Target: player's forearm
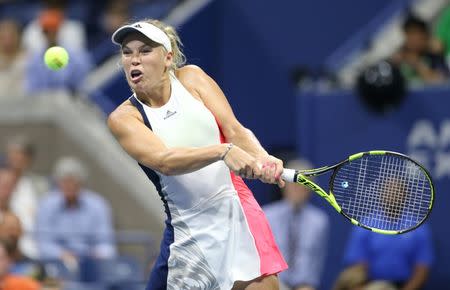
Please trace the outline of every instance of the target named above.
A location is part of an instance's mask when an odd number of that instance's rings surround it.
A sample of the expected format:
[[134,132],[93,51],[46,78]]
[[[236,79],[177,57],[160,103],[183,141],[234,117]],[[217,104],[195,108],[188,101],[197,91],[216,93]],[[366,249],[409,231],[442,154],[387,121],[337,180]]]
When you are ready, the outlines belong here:
[[244,127],[240,126],[240,128],[234,129],[232,133],[226,136],[228,142],[230,142],[238,146],[252,156],[258,160],[262,160],[268,157],[268,153],[265,150],[261,145],[252,131]]
[[220,160],[227,150],[227,144],[219,144],[205,147],[195,148],[170,148],[163,151],[155,158],[150,161],[142,160],[142,163],[166,175],[176,175],[188,173],[195,171],[215,162]]

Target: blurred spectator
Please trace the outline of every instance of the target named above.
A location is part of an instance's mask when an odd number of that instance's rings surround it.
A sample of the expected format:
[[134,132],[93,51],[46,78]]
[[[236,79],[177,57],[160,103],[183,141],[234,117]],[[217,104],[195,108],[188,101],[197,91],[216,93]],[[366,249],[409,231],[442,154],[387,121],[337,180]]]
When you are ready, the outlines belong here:
[[18,241],[22,233],[22,229],[21,226],[20,221],[16,215],[9,211],[1,211],[0,214],[1,218],[0,225],[0,239],[4,239],[8,240],[11,244],[12,248],[11,255],[11,260],[14,262],[19,262],[24,258],[20,252],[18,245]]
[[67,1],[62,0],[45,1],[45,8],[39,13],[38,17],[27,25],[24,30],[22,41],[23,45],[27,52],[40,51],[44,50],[50,46],[49,40],[45,35],[45,28],[49,26],[58,26],[59,30],[55,31],[55,42],[59,45],[75,51],[86,49],[86,37],[83,24],[79,21],[67,19],[64,13]]
[[22,229],[21,224],[19,219],[16,215],[9,211],[0,211],[0,239],[4,239],[8,241],[11,245],[10,258],[11,260],[10,273],[15,275],[26,276],[32,278],[36,280],[41,280],[45,278],[44,268],[37,262],[23,255],[18,246],[18,243],[22,234]]
[[25,54],[20,45],[21,29],[19,23],[12,19],[4,19],[0,21],[0,89],[1,87],[0,99],[3,99],[20,96],[24,95],[24,86],[25,64]]
[[334,285],[333,290],[363,290],[363,289],[367,282],[367,273],[363,267],[351,267],[346,269],[340,273]]
[[390,282],[403,290],[421,289],[427,280],[429,271],[433,261],[433,249],[430,230],[427,224],[424,224],[413,231],[397,236],[384,235],[375,233],[357,227],[353,227],[347,249],[345,253],[344,262],[347,267],[359,267],[366,271],[369,281],[382,280]]
[[[282,191],[283,199],[277,202],[271,203],[263,208],[273,231],[276,240],[289,266],[287,270],[279,274],[280,282],[285,285],[280,289],[304,290],[318,289],[327,248],[329,225],[328,216],[320,209],[307,202],[312,192],[305,187],[288,182]],[[313,168],[307,160],[292,160],[285,165],[290,168],[305,169]]]
[[111,35],[121,26],[129,20],[130,16],[129,5],[129,1],[123,0],[113,0],[108,3],[106,8],[101,18],[99,26],[100,26],[101,30],[95,37],[95,40],[91,42],[93,45],[91,49],[95,63],[99,64],[105,61],[107,58],[117,54],[117,47],[111,43]]
[[423,84],[442,83],[449,77],[449,70],[445,61],[442,55],[432,52],[430,34],[428,26],[425,21],[414,15],[408,15],[403,24],[403,30],[405,38],[404,44],[398,52],[392,57],[392,61],[396,64],[398,64],[404,76],[409,84]]
[[23,136],[14,136],[9,139],[6,152],[7,164],[14,172],[17,178],[17,183],[13,192],[10,197],[9,206],[10,210],[18,216],[24,230],[24,234],[19,243],[20,250],[28,257],[37,259],[38,255],[36,243],[33,237],[34,225],[37,210],[38,200],[44,193],[48,191],[48,183],[47,179],[31,172],[31,168],[33,161],[35,152],[35,148],[27,138]]
[[35,281],[31,278],[14,275],[9,272],[12,261],[12,255],[14,251],[14,247],[9,241],[4,239],[0,239],[0,284],[2,290],[36,290],[40,289],[40,285]]
[[54,177],[58,187],[41,201],[39,208],[36,230],[42,259],[61,259],[69,268],[76,269],[81,258],[110,258],[115,256],[116,250],[111,215],[111,210],[107,202],[98,194],[82,187],[88,175],[84,166],[78,159],[70,157],[64,157],[57,162],[54,171]]
[[15,189],[17,182],[17,176],[12,169],[4,167],[0,167],[0,212],[6,211],[10,209],[10,202],[11,196],[12,194]]
[[[64,19],[61,11],[57,10],[49,10],[44,12],[39,19],[39,23],[46,41],[46,45],[42,48],[30,51],[30,58],[27,63],[26,72],[25,85],[27,93],[32,94],[41,93],[50,90],[67,90],[71,93],[77,93],[81,90],[84,79],[91,68],[91,61],[89,56],[85,50],[61,43],[57,39],[63,24]],[[65,68],[58,71],[53,71],[48,68],[43,61],[45,50],[50,47],[55,45],[65,46],[69,54],[69,63]],[[75,35],[71,35],[70,38],[76,38]]]

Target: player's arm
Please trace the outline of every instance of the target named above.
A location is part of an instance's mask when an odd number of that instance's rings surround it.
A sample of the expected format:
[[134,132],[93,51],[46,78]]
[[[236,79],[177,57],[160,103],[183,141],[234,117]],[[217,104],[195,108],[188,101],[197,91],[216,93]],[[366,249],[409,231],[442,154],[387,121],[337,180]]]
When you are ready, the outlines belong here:
[[165,175],[174,175],[188,173],[195,171],[217,161],[222,159],[225,154],[225,161],[231,170],[238,172],[241,170],[248,170],[252,161],[252,157],[237,147],[232,149],[234,155],[239,156],[239,162],[232,163],[233,159],[228,154],[228,144],[221,144],[198,148],[190,147],[180,147],[168,148],[149,128],[145,126],[139,113],[132,105],[123,104],[114,111],[108,118],[108,125],[113,134],[126,152],[140,163]]
[[248,153],[256,158],[261,164],[260,166],[269,165],[263,168],[263,174],[262,178],[264,182],[274,183],[278,182],[281,186],[285,183],[279,178],[283,169],[283,162],[280,160],[268,154],[251,131],[243,126],[236,118],[226,97],[216,82],[204,72],[201,68],[189,64],[178,71],[178,77],[191,93],[202,100],[205,105],[214,115],[218,121],[224,135],[227,141],[237,145]]

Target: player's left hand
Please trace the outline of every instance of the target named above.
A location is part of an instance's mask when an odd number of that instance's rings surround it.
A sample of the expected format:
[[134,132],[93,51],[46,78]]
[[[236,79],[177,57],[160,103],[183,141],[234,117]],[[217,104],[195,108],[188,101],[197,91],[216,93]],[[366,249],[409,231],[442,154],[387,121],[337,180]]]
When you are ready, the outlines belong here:
[[281,188],[284,187],[285,183],[283,179],[282,181],[281,175],[283,171],[283,161],[271,155],[270,155],[260,162],[264,165],[262,165],[262,175],[260,178],[261,181],[265,183],[276,184]]

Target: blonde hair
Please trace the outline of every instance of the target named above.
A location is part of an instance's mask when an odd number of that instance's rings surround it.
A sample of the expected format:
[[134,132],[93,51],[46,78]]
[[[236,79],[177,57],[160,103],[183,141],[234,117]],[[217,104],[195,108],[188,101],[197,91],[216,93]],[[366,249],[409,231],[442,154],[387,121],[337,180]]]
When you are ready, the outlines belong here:
[[183,66],[186,62],[186,58],[184,54],[181,49],[183,45],[177,32],[174,27],[167,24],[159,20],[155,19],[145,19],[141,21],[143,21],[153,25],[161,29],[169,38],[171,43],[173,56],[173,63],[171,69],[174,70]]

